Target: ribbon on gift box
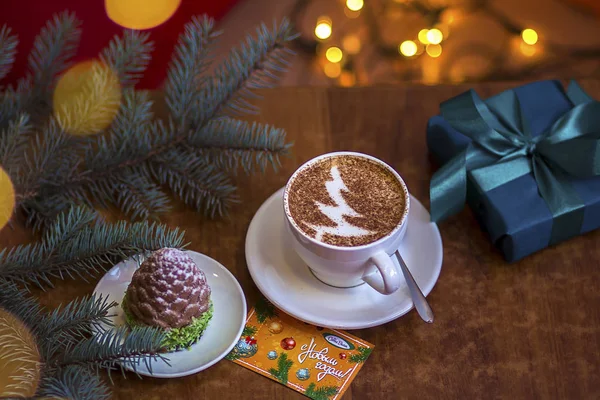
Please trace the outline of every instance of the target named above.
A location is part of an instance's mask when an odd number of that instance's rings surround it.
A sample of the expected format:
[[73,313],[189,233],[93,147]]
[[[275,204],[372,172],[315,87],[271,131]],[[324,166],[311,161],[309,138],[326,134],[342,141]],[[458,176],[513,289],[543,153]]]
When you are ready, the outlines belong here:
[[518,97],[512,89],[502,93],[492,107],[484,102],[473,89],[440,104],[442,117],[456,130],[471,139],[471,143],[435,173],[430,183],[431,220],[437,222],[459,212],[465,205],[467,193],[467,172],[483,191],[490,191],[524,175],[532,173],[537,184],[540,195],[545,201],[553,217],[553,222],[550,245],[580,233],[583,220],[584,204],[570,182],[570,178],[600,176],[600,103],[589,97],[576,82],[572,81],[565,94],[575,106],[540,135],[532,136],[529,124],[520,106]]

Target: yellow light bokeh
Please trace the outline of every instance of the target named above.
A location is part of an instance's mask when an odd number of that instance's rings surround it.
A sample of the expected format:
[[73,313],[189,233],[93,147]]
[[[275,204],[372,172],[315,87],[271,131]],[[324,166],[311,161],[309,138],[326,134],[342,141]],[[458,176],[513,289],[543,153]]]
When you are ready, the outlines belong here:
[[434,28],[427,31],[426,36],[429,43],[434,45],[439,44],[441,43],[443,39],[443,35],[441,31],[436,28]]
[[174,15],[181,3],[181,0],[105,0],[105,7],[108,17],[117,24],[125,28],[141,30],[153,28],[162,24]]
[[364,5],[364,1],[362,0],[346,0],[346,6],[349,10],[354,11],[358,11],[362,9]]
[[399,52],[403,55],[407,57],[409,57],[414,56],[417,52],[417,45],[414,41],[410,40],[409,40],[402,42],[399,47]]
[[356,11],[351,10],[346,7],[344,7],[344,12],[345,16],[351,19],[354,19],[359,17],[361,13],[361,11],[360,10]]
[[339,78],[339,84],[343,87],[349,87],[354,86],[356,82],[356,78],[354,74],[353,73],[348,71],[343,71]]
[[421,43],[426,44],[428,44],[429,43],[427,35],[429,31],[429,29],[421,29],[418,34],[418,39]]
[[121,91],[118,75],[108,66],[98,61],[89,60],[76,64],[64,73],[58,80],[53,96],[53,102],[54,114],[62,128],[70,134],[79,135],[89,135],[98,133],[109,126],[116,116],[120,107]]
[[449,24],[453,24],[457,22],[464,17],[464,13],[462,10],[458,9],[447,9],[442,13],[441,18],[441,22]]
[[439,57],[442,53],[442,46],[438,44],[428,44],[426,47],[426,51],[429,56],[433,58],[435,58]]
[[520,50],[524,56],[531,57],[535,55],[537,50],[536,51],[536,47],[532,45],[529,45],[523,42],[521,42],[519,46]]
[[324,72],[327,77],[332,78],[336,78],[340,76],[341,72],[341,65],[338,63],[326,63],[324,67]]
[[343,53],[341,49],[337,47],[331,47],[327,49],[326,54],[326,59],[331,62],[334,63],[338,63],[342,60],[343,56]]
[[0,230],[5,227],[10,220],[14,211],[15,205],[15,194],[14,187],[10,178],[8,175],[0,165]]
[[7,311],[0,309],[0,397],[8,396],[13,397],[27,397],[34,396],[40,381],[42,365],[40,355],[35,340],[34,336],[28,328],[17,318]]
[[315,36],[320,39],[322,40],[326,39],[330,37],[332,33],[332,24],[331,20],[327,17],[320,17],[317,21],[317,23],[315,29]]
[[522,31],[521,35],[523,42],[529,45],[532,45],[536,44],[538,40],[538,35],[537,33],[534,29],[528,28]]
[[360,38],[356,35],[348,35],[343,38],[342,42],[342,46],[343,50],[347,52],[349,54],[357,54],[360,52],[361,48],[361,43]]

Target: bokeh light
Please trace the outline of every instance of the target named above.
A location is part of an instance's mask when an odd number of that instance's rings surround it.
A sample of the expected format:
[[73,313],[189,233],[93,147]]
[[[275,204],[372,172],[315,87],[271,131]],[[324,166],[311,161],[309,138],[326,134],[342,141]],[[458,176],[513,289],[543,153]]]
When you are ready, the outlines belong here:
[[124,28],[141,30],[153,28],[162,24],[174,15],[181,3],[181,0],[105,0],[105,6],[108,17],[114,22]]
[[429,42],[427,35],[429,31],[429,29],[421,29],[418,34],[418,39],[421,43],[426,44],[430,43]]
[[332,22],[330,18],[326,17],[320,17],[317,21],[317,23],[315,29],[315,36],[320,39],[322,40],[326,39],[330,37],[332,33]]
[[340,76],[341,72],[341,65],[338,63],[329,63],[329,62],[325,64],[324,68],[324,72],[327,77],[332,78],[336,78]]
[[361,49],[361,42],[358,36],[356,35],[348,35],[343,38],[342,42],[342,46],[343,50],[349,54],[350,54],[354,55],[359,53]]
[[53,105],[55,116],[64,130],[74,135],[89,135],[97,133],[107,128],[115,118],[120,107],[121,91],[118,75],[108,66],[98,61],[85,61],[75,65],[65,72],[59,79],[53,95]]
[[333,63],[337,63],[341,61],[343,57],[343,54],[341,49],[337,47],[329,47],[326,52],[326,56],[327,60]]
[[538,35],[536,31],[533,29],[529,28],[522,30],[521,36],[524,42],[529,45],[533,45],[537,43],[538,39]]
[[434,28],[429,30],[426,34],[427,41],[431,44],[432,44],[436,45],[441,43],[443,39],[443,35],[441,31],[436,28]]
[[435,58],[439,57],[442,53],[442,49],[441,45],[437,44],[428,44],[426,47],[426,51],[429,56]]
[[360,16],[361,12],[360,10],[356,11],[350,10],[349,8],[345,7],[344,8],[344,13],[347,18],[352,19],[358,18]]
[[10,220],[14,211],[15,205],[15,192],[14,187],[10,178],[8,174],[0,166],[0,230],[5,227]]
[[531,57],[535,55],[537,51],[535,46],[529,45],[523,42],[521,42],[519,46],[519,48],[523,55],[528,56],[526,57]]
[[354,86],[356,82],[356,79],[355,74],[349,71],[343,71],[339,78],[339,84],[343,87],[349,87]]
[[7,311],[0,309],[0,397],[8,396],[13,397],[30,397],[34,395],[39,384],[41,372],[41,358],[33,335],[27,327],[17,318]]
[[364,5],[364,1],[362,0],[346,0],[346,6],[349,10],[354,11],[358,11],[362,9]]
[[407,57],[409,57],[414,56],[417,52],[417,46],[415,42],[411,40],[407,40],[407,41],[402,42],[399,47],[399,52],[403,55]]

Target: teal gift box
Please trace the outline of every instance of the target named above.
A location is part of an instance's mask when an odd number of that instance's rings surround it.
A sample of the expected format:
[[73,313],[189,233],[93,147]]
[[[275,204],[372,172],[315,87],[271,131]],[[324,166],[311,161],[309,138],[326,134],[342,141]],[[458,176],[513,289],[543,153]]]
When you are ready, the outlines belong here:
[[559,81],[539,81],[515,88],[483,100],[472,89],[441,104],[440,114],[429,119],[427,129],[427,141],[430,151],[442,166],[432,177],[430,191],[432,220],[438,222],[460,211],[466,202],[470,205],[480,223],[509,262],[515,261],[549,246],[600,227],[600,103],[588,96],[576,82],[571,82],[566,90]]

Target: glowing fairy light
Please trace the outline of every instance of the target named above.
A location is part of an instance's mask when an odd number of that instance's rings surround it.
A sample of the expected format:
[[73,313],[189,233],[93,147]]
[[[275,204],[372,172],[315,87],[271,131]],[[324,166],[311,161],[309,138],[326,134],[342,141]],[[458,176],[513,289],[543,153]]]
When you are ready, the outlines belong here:
[[402,42],[399,47],[399,52],[403,55],[407,57],[409,57],[414,56],[417,52],[417,46],[415,42],[411,40],[407,40],[407,41]]
[[333,63],[337,63],[341,61],[343,57],[343,53],[341,49],[337,47],[329,47],[326,52],[326,56],[327,60]]
[[343,71],[339,78],[339,84],[343,87],[349,87],[354,86],[356,82],[356,78],[354,74],[352,72],[348,71]]
[[59,78],[53,94],[53,106],[55,116],[62,128],[69,133],[76,135],[86,135],[98,133],[108,127],[116,116],[120,106],[121,90],[118,75],[108,66],[98,61],[90,60],[76,64],[68,70]]
[[426,51],[429,56],[433,58],[435,58],[439,57],[442,53],[442,49],[441,45],[437,44],[428,44],[426,47]]
[[14,187],[10,178],[8,174],[0,166],[0,229],[6,226],[10,220],[14,211],[15,205],[15,194]]
[[181,0],[105,0],[105,8],[108,16],[113,22],[125,28],[142,30],[153,28],[162,24],[174,15],[181,3]]
[[343,50],[349,54],[350,54],[354,55],[359,53],[361,49],[361,42],[358,36],[356,35],[349,35],[345,37],[344,37],[342,41],[342,46]]
[[436,28],[434,28],[427,31],[426,36],[428,43],[435,45],[441,43],[443,39],[443,35],[441,31]]
[[349,10],[354,11],[358,11],[362,9],[364,5],[364,1],[362,0],[347,0],[346,2],[346,6]]
[[521,35],[523,42],[529,45],[532,45],[536,44],[538,40],[538,35],[537,33],[534,29],[528,28],[522,31]]
[[324,67],[324,72],[327,77],[332,78],[336,78],[340,76],[341,72],[341,65],[338,63],[326,63]]
[[315,36],[320,39],[322,40],[326,39],[330,37],[332,33],[332,24],[331,20],[327,17],[320,17],[317,22],[316,26],[315,27]]
[[429,44],[429,41],[427,35],[429,31],[429,29],[421,29],[418,34],[418,39],[421,43],[425,44]]
[[524,43],[526,42],[521,42],[519,46],[521,53],[527,57],[531,57],[535,55],[537,51],[535,46]]

